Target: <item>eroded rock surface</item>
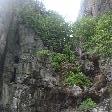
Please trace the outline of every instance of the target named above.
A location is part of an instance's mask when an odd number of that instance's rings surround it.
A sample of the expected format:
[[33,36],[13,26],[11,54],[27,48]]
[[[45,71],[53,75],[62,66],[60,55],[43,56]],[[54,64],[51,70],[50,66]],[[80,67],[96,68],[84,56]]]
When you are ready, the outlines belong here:
[[84,2],[82,2],[81,12],[81,16],[85,15],[98,16],[98,15],[107,11],[112,10],[112,0],[84,0]]
[[[8,6],[3,2],[0,9],[0,17],[1,15],[0,22],[0,112],[74,112],[77,110],[76,107],[80,103],[82,98],[86,97],[89,95],[94,95],[96,98],[96,94],[90,92],[92,91],[88,90],[83,91],[80,87],[73,85],[75,86],[71,88],[69,87],[61,87],[59,84],[59,76],[57,75],[53,75],[55,74],[50,63],[49,57],[43,60],[43,59],[39,57],[37,57],[36,52],[40,50],[44,49],[44,47],[43,43],[39,37],[38,38],[38,34],[35,34],[33,30],[27,26],[26,26],[18,21],[19,18],[17,16],[14,12],[13,7],[11,7],[15,4],[10,4],[12,3],[7,0],[3,1],[7,2]],[[107,104],[112,104],[110,98],[107,102],[100,105],[98,106],[98,110],[97,108],[92,111],[95,112],[104,112],[108,111],[108,112],[112,109],[107,109],[108,106]],[[96,13],[97,11],[98,13],[96,5],[95,8],[94,12],[92,9],[92,14],[97,15]],[[91,11],[91,7],[94,5],[89,5],[89,14]],[[103,105],[106,110],[100,111],[102,109],[102,105]],[[8,7],[7,10],[4,10],[5,7]],[[110,73],[111,69],[108,69],[109,73]],[[105,1],[100,3],[105,4]],[[88,5],[90,1],[93,2],[90,0],[88,1]],[[22,6],[22,2],[17,2],[20,3]],[[111,79],[109,76],[109,80],[111,81]],[[111,5],[108,6],[111,8]],[[109,2],[111,4],[111,0]],[[108,1],[106,2],[108,5]],[[102,8],[99,10],[103,10]],[[109,94],[112,98],[111,94]]]

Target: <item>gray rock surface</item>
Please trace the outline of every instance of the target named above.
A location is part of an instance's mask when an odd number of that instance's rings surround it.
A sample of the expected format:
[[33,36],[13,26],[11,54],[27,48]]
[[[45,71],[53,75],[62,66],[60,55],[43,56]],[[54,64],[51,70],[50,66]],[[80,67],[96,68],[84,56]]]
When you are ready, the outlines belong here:
[[[49,59],[45,59],[44,62],[40,57],[36,56],[36,52],[42,49],[44,49],[44,46],[40,38],[35,34],[31,28],[25,26],[25,25],[18,22],[18,19],[15,13],[14,7],[18,7],[18,5],[23,5],[24,1],[22,0],[16,1],[18,0],[4,0],[0,1],[0,112],[75,112],[76,109],[74,108],[78,102],[74,96],[75,95],[81,94],[82,90],[80,87],[76,86],[70,89],[69,87],[69,94],[66,93],[63,88],[59,87],[59,79],[58,75],[54,76],[54,72],[50,63]],[[90,12],[92,5],[88,5],[93,1],[89,0],[86,4],[88,6],[85,6],[89,12]],[[97,7],[95,7],[95,9],[92,13],[96,16],[96,12]],[[97,108],[100,109],[101,105]],[[101,8],[100,10],[105,10]],[[96,111],[94,108],[94,112],[96,112]],[[97,112],[100,112],[99,109]],[[103,111],[101,112],[105,112],[107,111]],[[110,4],[109,7],[111,7]],[[30,0],[25,0],[28,1]]]
[[82,0],[82,5],[80,13],[81,16],[86,15],[96,16],[107,11],[112,10],[112,0]]

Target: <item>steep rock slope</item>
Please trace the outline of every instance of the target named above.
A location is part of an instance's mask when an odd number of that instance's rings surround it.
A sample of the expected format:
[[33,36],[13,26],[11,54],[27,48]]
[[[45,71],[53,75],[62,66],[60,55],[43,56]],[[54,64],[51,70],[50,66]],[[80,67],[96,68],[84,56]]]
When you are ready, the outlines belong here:
[[[21,23],[20,22],[18,17],[15,13],[14,6],[21,5],[25,2],[19,1],[21,2],[18,2],[17,1],[15,5],[13,0],[13,4],[10,2],[6,1],[10,9],[10,11],[7,7],[7,11],[3,11],[5,15],[1,17],[1,24],[0,28],[1,33],[0,38],[0,74],[1,78],[0,85],[1,86],[0,93],[1,97],[0,98],[0,112],[75,112],[76,109],[72,108],[80,102],[82,96],[79,96],[77,101],[77,97],[74,97],[75,92],[75,88],[72,92],[74,94],[68,93],[67,94],[67,90],[70,91],[68,88],[66,90],[61,87],[59,87],[59,79],[58,74],[56,77],[54,72],[50,63],[49,58],[43,59],[41,57],[37,57],[35,53],[40,50],[44,48],[43,44],[41,40],[38,36],[32,29]],[[99,112],[102,108],[103,103],[97,110],[94,110],[94,112]],[[107,108],[111,106],[106,106],[106,109],[102,112],[110,111],[111,109]],[[108,104],[111,103],[109,99]],[[3,4],[1,7],[5,8],[4,7]]]
[[[110,11],[112,11],[112,0],[82,0],[80,12],[79,17],[87,16],[91,16],[96,17],[102,14],[103,13]],[[112,110],[112,97],[111,86],[108,86],[109,92],[109,96],[108,94],[109,98],[107,99],[106,99],[97,106],[99,107],[97,107],[91,111],[94,112],[111,112]],[[111,81],[112,75],[112,60],[111,58],[108,62],[107,60],[107,63],[102,64],[101,63],[100,68],[105,71],[103,71],[108,77],[110,82],[107,83],[110,85],[112,84],[112,79]]]
[[4,71],[3,67],[5,59],[6,52],[6,48],[7,38],[8,33],[11,19],[12,19],[12,3],[8,0],[2,1],[4,0],[0,1],[0,106],[2,103],[1,99],[2,101],[2,93],[3,79],[3,71]]
[[112,10],[112,0],[83,0],[82,3],[81,11],[80,12],[81,16],[86,15],[96,16],[107,11]]
[[[22,1],[17,1],[14,0],[10,1],[4,1],[4,4],[8,4],[6,13],[3,9],[2,13],[6,15],[1,17],[2,21],[1,23],[3,27],[1,25],[0,49],[0,71],[1,79],[0,84],[1,88],[0,93],[1,93],[0,104],[0,112],[34,112],[38,111],[43,112],[57,112],[60,108],[60,105],[64,105],[63,104],[61,100],[59,99],[61,98],[55,98],[55,89],[51,90],[54,86],[58,85],[58,77],[55,77],[53,74],[52,68],[50,64],[49,59],[40,59],[42,58],[36,56],[36,52],[44,48],[42,41],[38,38],[38,34],[37,36],[32,29],[20,23],[16,13],[15,10],[15,6],[19,8],[20,5],[22,5]],[[3,6],[2,4],[2,8],[6,8]],[[11,9],[8,8],[9,5]],[[59,105],[58,102],[62,104]],[[2,23],[3,21],[4,23],[3,25]],[[57,97],[59,96],[57,93]],[[50,95],[53,94],[52,96]]]
[[66,107],[67,107],[73,102],[72,97],[75,98],[72,96],[68,96],[62,88],[58,86],[59,82],[59,78],[55,76],[50,63],[49,58],[45,59],[40,57],[37,57],[35,53],[40,50],[44,48],[42,41],[38,37],[31,29],[22,24],[18,22],[18,18],[14,15],[13,14],[12,18],[9,31],[7,36],[5,58],[3,66],[4,70],[2,74],[2,81],[3,79],[2,86],[2,91],[1,108],[1,112],[39,112],[58,112],[65,111]]

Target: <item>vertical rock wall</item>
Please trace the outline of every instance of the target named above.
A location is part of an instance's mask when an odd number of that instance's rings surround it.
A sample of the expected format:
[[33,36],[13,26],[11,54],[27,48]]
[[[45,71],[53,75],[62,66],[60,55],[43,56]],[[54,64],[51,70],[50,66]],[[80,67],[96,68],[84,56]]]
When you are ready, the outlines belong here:
[[0,0],[0,110],[1,112],[2,104],[2,95],[3,81],[3,77],[4,65],[3,67],[4,64],[6,52],[7,41],[7,37],[9,29],[10,24],[12,17],[12,2],[9,0]]
[[[91,16],[95,17],[103,13],[110,11],[112,11],[112,0],[82,0],[80,12],[80,16],[79,14],[80,17],[85,16]],[[103,99],[105,100],[101,102],[96,108],[91,111],[93,112],[111,112],[112,110],[112,90],[111,92],[112,87],[110,86],[108,86],[109,90],[109,99]],[[109,62],[108,60],[106,64],[106,60],[102,65],[101,63],[100,67],[103,71],[104,69],[103,73],[106,74],[109,79],[110,82],[108,82],[109,84],[107,85],[111,85],[112,83],[112,59],[109,59]]]
[[[6,8],[7,9],[6,14],[7,15],[3,16],[2,20],[1,24],[4,26],[2,28],[1,26],[0,49],[0,63],[1,69],[0,73],[1,77],[0,88],[1,95],[0,104],[1,102],[0,108],[0,112],[35,112],[37,111],[44,112],[48,110],[49,112],[53,112],[52,110],[56,111],[55,110],[57,109],[53,109],[54,105],[51,106],[49,103],[50,101],[46,101],[48,95],[49,96],[50,95],[50,91],[44,89],[48,86],[52,87],[55,85],[57,85],[58,81],[53,75],[52,67],[51,66],[48,58],[46,59],[42,59],[39,57],[37,57],[36,52],[44,48],[43,44],[40,38],[37,37],[39,36],[35,34],[31,28],[27,27],[23,24],[19,23],[19,19],[16,14],[14,9],[15,5],[17,6],[19,2],[19,1],[14,4],[15,1],[8,2],[10,3],[9,5],[7,1],[5,1],[4,4],[7,3],[10,7],[11,9]],[[4,10],[2,13],[5,14]],[[45,108],[44,109],[44,105],[46,104]],[[4,24],[2,24],[2,23],[4,20]],[[49,108],[47,107],[48,105],[49,104]],[[2,7],[5,8],[3,5]]]
[[[53,73],[49,63],[49,59],[44,60],[36,56],[36,52],[44,48],[43,45],[42,41],[38,37],[30,28],[23,26],[25,25],[19,24],[17,22],[17,18],[15,17],[14,16],[12,20],[13,24],[11,25],[11,29],[9,30],[7,44],[7,49],[5,61],[4,65],[3,80],[2,95],[2,99],[3,107],[5,112],[35,112],[37,111],[44,112],[48,110],[48,108],[44,109],[46,108],[50,102],[47,103],[45,99],[51,94],[49,93],[50,94],[47,93],[51,91],[45,90],[46,89],[44,88],[48,86],[53,87],[55,83],[56,84],[58,83],[56,79],[57,78],[53,76]],[[49,110],[49,112],[54,112],[50,110]],[[45,105],[45,108],[44,106],[42,105]],[[51,104],[49,107],[50,108]]]
[[82,3],[82,5],[80,13],[81,16],[86,15],[96,16],[107,11],[112,10],[112,0],[83,0]]
[[[52,69],[52,67],[50,63],[49,58],[45,58],[37,57],[36,52],[44,48],[43,44],[41,40],[38,36],[31,28],[27,27],[23,24],[19,23],[17,16],[15,13],[14,7],[23,3],[25,3],[20,0],[14,4],[15,1],[11,0],[2,0],[0,4],[2,4],[0,9],[0,112],[75,112],[75,109],[71,108],[76,106],[74,105],[77,104],[76,99],[70,94],[66,94],[60,86],[59,88],[59,79],[58,75],[56,76]],[[84,6],[82,13],[93,14],[95,17],[98,13],[97,12],[97,7],[96,5],[93,7],[93,1],[91,0],[87,0]],[[104,2],[97,2],[96,0],[95,4],[99,3],[104,4]],[[105,10],[101,8],[100,10]],[[84,10],[87,10],[88,13]],[[92,6],[94,9],[93,11]],[[108,6],[111,7],[111,5]]]

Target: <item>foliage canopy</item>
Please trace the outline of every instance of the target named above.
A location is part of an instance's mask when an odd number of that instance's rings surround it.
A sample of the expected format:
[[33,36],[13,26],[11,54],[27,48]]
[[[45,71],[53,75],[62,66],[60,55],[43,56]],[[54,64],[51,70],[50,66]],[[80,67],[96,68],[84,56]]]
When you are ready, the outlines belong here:
[[32,7],[28,5],[29,6],[24,7],[20,12],[20,15],[23,23],[27,25],[27,26],[32,28],[35,32],[43,41],[44,45],[50,49],[50,50],[58,52],[62,52],[65,44],[69,41],[66,41],[69,39],[70,31],[69,24],[65,22],[64,18],[57,13],[52,11],[44,11],[38,10],[40,11],[35,10],[35,7],[32,6]]
[[72,27],[73,31],[73,37],[74,41],[72,42],[77,43],[73,45],[77,45],[74,47],[78,47],[77,46],[81,48],[81,50],[86,52],[99,54],[102,57],[111,57],[112,51],[112,13],[110,12],[105,14],[104,14],[98,17],[99,18],[89,17],[84,17],[80,19],[75,23],[74,23]]

